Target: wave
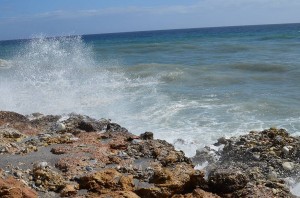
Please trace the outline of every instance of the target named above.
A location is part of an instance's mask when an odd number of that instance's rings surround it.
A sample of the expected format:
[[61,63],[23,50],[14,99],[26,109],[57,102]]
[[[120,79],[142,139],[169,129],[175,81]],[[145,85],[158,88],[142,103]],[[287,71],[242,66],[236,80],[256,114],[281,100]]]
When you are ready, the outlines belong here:
[[282,65],[270,64],[251,63],[241,63],[239,64],[235,64],[228,66],[232,69],[241,70],[241,71],[258,72],[267,72],[280,73],[287,72],[288,70],[287,66]]
[[32,40],[25,45],[12,60],[14,64],[10,71],[10,75],[5,75],[5,78],[0,78],[0,96],[0,109],[14,111],[26,114],[34,112],[39,112],[47,114],[61,114],[73,112],[80,113],[96,117],[103,117],[107,118],[129,120],[126,117],[133,115],[137,110],[140,97],[147,96],[146,102],[148,100],[156,101],[156,87],[157,79],[152,77],[148,78],[132,78],[124,73],[124,70],[118,65],[117,61],[105,62],[96,62],[94,58],[95,56],[91,47],[84,43],[81,37],[71,37],[49,38],[42,37],[37,39]]
[[298,39],[299,37],[299,35],[297,34],[279,34],[277,35],[271,35],[259,37],[258,40],[262,41],[275,40],[285,40]]
[[248,46],[239,45],[235,45],[223,44],[224,45],[216,46],[216,48],[214,50],[218,53],[235,53],[249,51],[250,49],[250,47]]

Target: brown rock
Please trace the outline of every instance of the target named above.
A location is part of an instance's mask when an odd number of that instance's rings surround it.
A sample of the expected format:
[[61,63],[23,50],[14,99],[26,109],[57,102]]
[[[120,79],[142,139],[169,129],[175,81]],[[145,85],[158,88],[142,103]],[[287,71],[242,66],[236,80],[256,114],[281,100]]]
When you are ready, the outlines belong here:
[[4,126],[5,125],[18,130],[22,133],[27,134],[35,134],[39,131],[38,130],[33,128],[31,125],[30,121],[24,116],[20,114],[14,112],[4,111],[0,111],[0,126]]
[[3,198],[36,198],[38,197],[36,191],[35,191],[24,185],[24,184],[17,180],[12,177],[8,177],[10,178],[4,179],[0,178],[0,197]]
[[62,197],[66,197],[73,196],[77,194],[76,186],[68,184],[62,189],[62,190],[60,194]]
[[54,154],[59,155],[64,154],[68,151],[67,147],[54,147],[56,148],[52,148],[50,152],[52,152]]
[[[190,164],[182,163],[176,165],[172,167],[163,167],[158,164],[154,165],[154,171],[153,175],[150,179],[149,183],[154,183],[155,187],[150,186],[148,187],[137,188],[135,192],[142,197],[170,197],[175,194],[178,194],[190,191],[195,188],[196,183],[191,182],[197,180],[193,179],[192,181],[192,177],[197,173]],[[198,175],[199,177],[203,177],[203,175]]]
[[[91,192],[86,196],[83,196],[87,198],[141,198],[133,192],[129,191],[112,191],[107,193],[101,194],[99,194]],[[79,197],[77,197],[75,198],[79,198]],[[84,198],[82,197],[80,197],[81,198]]]
[[37,168],[35,169],[33,169],[33,178],[37,186],[42,186],[44,189],[52,191],[59,191],[65,186],[65,182],[62,176],[48,168],[43,169]]
[[95,173],[87,176],[81,177],[79,180],[80,189],[86,189],[90,191],[101,193],[107,193],[111,191],[132,191],[134,188],[133,180],[133,176],[127,176],[123,175],[114,169],[106,169],[106,170],[98,172]]
[[180,195],[178,194],[171,197],[173,198],[221,198],[217,195],[209,192],[207,192],[199,188],[196,188],[192,193],[184,194],[185,195],[180,194]]

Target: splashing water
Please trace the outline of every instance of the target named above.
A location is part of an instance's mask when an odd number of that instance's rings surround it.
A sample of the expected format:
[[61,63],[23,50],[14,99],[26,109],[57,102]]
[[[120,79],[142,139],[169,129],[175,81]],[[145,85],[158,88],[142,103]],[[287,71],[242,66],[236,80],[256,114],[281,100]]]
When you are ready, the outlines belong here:
[[29,114],[33,112],[41,112],[45,114],[61,114],[73,112],[89,115],[98,118],[103,117],[123,120],[130,120],[136,111],[136,101],[143,98],[135,98],[136,93],[142,96],[152,97],[156,101],[151,93],[155,93],[155,88],[156,80],[151,77],[143,79],[136,78],[130,79],[125,76],[121,68],[117,64],[117,60],[110,63],[95,62],[93,53],[90,47],[85,44],[80,37],[71,37],[49,38],[42,37],[32,40],[25,44],[24,48],[11,60],[13,66],[7,73],[0,73],[1,77],[0,84],[0,93],[3,97],[0,98],[0,108],[4,110],[15,111],[25,114]]

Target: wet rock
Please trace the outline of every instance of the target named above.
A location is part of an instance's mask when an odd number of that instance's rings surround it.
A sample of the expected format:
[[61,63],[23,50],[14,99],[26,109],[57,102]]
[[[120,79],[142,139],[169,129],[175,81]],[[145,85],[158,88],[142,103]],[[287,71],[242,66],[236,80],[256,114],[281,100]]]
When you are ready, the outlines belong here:
[[146,140],[153,140],[153,133],[151,132],[146,132],[140,135],[140,137],[141,139]]
[[97,131],[96,130],[95,128],[91,122],[82,121],[78,124],[78,128],[87,132]]
[[248,179],[246,175],[240,171],[238,170],[218,169],[213,171],[209,174],[208,179],[210,189],[212,192],[221,193],[231,193],[237,190],[239,190],[246,186]]
[[170,144],[165,141],[161,140],[148,140],[150,141],[146,141],[137,143],[131,143],[127,148],[126,152],[129,156],[136,157],[141,157],[154,158],[158,160],[165,166],[179,162],[184,162],[191,163],[191,161],[189,158],[185,157],[184,153],[181,151],[176,151],[173,145]]
[[106,131],[111,132],[116,132],[114,131],[123,132],[128,132],[128,130],[126,128],[122,127],[119,125],[115,123],[108,123],[107,126]]

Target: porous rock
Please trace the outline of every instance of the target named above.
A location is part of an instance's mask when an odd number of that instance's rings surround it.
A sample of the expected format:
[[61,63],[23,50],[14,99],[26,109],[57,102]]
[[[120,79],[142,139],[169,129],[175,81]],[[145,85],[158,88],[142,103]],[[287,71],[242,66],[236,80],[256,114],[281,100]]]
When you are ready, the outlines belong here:
[[107,193],[111,191],[132,191],[134,188],[133,177],[129,175],[127,176],[120,173],[114,169],[105,169],[107,170],[97,172],[93,174],[81,177],[79,180],[79,185],[80,189],[86,189],[93,192],[97,192],[103,194],[103,193]]
[[236,170],[220,169],[216,169],[209,174],[208,179],[209,184],[211,192],[222,193],[230,193],[243,188],[247,183],[248,179],[245,174],[244,174],[240,171]]
[[37,198],[38,196],[36,191],[24,185],[24,184],[17,180],[12,177],[9,177],[5,179],[0,178],[0,197],[3,198]]

